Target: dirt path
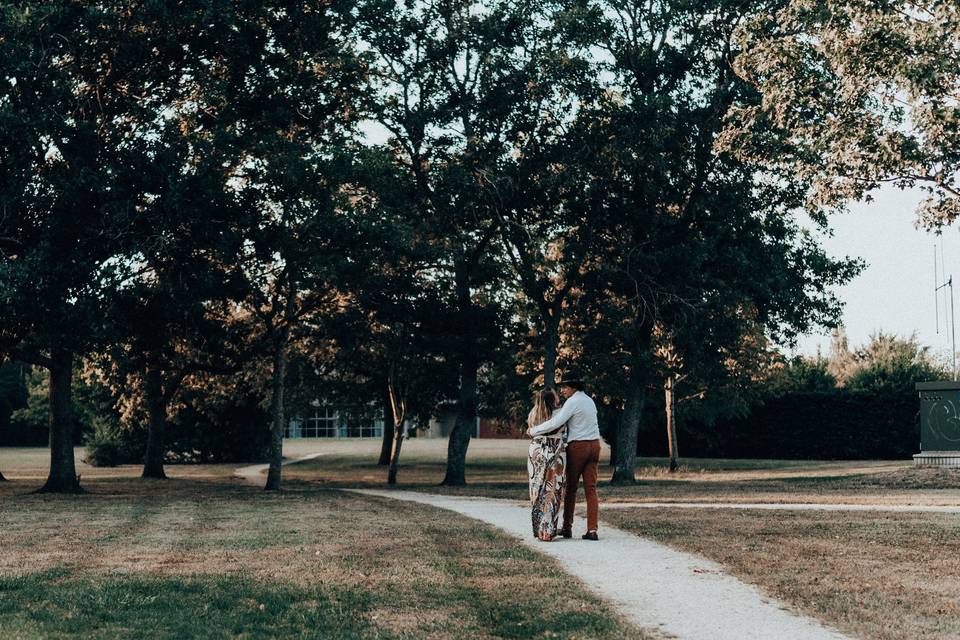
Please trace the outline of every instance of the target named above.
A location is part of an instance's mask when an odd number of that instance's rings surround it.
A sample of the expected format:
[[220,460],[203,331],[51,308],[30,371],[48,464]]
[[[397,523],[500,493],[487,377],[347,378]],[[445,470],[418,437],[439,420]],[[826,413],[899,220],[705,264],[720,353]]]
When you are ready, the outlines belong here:
[[846,637],[814,620],[787,611],[782,604],[762,595],[754,588],[724,573],[717,564],[695,555],[679,552],[644,538],[607,526],[601,526],[601,542],[593,543],[576,538],[545,543],[535,540],[531,533],[530,513],[526,506],[510,501],[458,497],[400,491],[354,490],[359,493],[415,502],[451,510],[495,526],[520,539],[522,543],[558,560],[563,567],[593,591],[610,602],[630,620],[644,628],[655,628],[683,640],[740,640],[777,638],[781,640],[838,640]]

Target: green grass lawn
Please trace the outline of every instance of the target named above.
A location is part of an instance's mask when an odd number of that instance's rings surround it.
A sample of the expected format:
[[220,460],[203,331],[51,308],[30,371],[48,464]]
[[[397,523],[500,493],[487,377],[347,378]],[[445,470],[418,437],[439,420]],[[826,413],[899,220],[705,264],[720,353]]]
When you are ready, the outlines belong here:
[[74,571],[62,569],[11,577],[0,577],[0,628],[5,637],[24,638],[82,637],[87,638],[223,638],[271,636],[289,638],[312,638],[322,629],[324,638],[341,639],[387,637],[377,633],[364,618],[370,607],[370,597],[361,590],[324,587],[300,587],[279,581],[257,580],[242,576],[220,575],[164,576],[110,575],[93,577]]
[[464,638],[656,638],[626,623],[549,560],[482,524],[446,511],[289,482],[282,494],[272,494],[226,479],[183,478],[161,481],[105,478],[86,481],[87,494],[79,496],[36,495],[28,482],[3,483],[0,489],[0,530],[3,542],[0,558],[0,638]]

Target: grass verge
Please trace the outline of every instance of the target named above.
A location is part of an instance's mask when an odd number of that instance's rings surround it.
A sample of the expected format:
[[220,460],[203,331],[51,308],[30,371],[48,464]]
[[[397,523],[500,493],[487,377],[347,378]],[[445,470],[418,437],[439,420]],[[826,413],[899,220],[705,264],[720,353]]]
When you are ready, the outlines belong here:
[[800,610],[854,636],[879,640],[960,638],[960,517],[952,515],[906,513],[727,510],[669,509],[628,509],[603,513],[605,522],[719,562],[730,572]]
[[269,494],[238,482],[171,480],[163,482],[105,479],[88,482],[88,495],[65,497],[24,493],[5,487],[0,519],[4,547],[0,556],[0,637],[45,638],[303,637],[346,638],[650,638],[655,636],[628,624],[550,561],[482,524],[447,511],[290,483],[282,494]]

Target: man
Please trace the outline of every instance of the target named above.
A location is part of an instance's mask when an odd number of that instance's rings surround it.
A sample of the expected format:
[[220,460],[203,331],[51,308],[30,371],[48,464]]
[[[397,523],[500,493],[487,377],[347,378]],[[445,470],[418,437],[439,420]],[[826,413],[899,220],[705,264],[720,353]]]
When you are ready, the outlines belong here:
[[559,390],[566,400],[550,420],[529,429],[527,433],[532,436],[553,431],[565,423],[568,430],[566,488],[562,529],[559,534],[565,538],[572,538],[572,527],[579,483],[582,475],[587,504],[587,531],[583,539],[597,541],[598,515],[597,477],[600,452],[600,436],[595,402],[584,392],[583,382],[576,370],[566,370],[559,384]]

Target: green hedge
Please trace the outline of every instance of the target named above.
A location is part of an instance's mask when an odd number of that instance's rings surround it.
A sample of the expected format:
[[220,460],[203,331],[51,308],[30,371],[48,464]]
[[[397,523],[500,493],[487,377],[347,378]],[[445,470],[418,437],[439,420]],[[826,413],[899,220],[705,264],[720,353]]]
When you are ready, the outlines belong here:
[[[915,392],[887,393],[836,390],[827,392],[800,392],[771,397],[752,407],[745,416],[722,419],[712,424],[683,419],[682,408],[678,421],[678,446],[681,456],[703,457],[794,459],[904,459],[919,451],[919,401]],[[663,456],[666,452],[666,435],[662,416],[648,415],[638,444],[641,455]]]

